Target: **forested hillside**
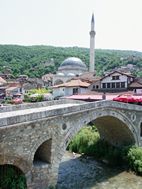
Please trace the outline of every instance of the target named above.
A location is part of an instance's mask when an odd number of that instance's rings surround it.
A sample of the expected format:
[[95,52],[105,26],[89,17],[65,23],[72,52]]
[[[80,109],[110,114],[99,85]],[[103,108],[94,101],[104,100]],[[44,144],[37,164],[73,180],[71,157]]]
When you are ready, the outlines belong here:
[[[78,57],[88,65],[89,63],[89,49],[85,48],[71,47],[67,48],[48,46],[28,46],[8,45],[0,45],[0,72],[4,72],[4,71],[8,70],[15,76],[19,75],[20,74],[25,74],[31,77],[40,77],[45,74],[50,72],[54,73],[62,62],[62,61],[68,57],[72,57],[73,56]],[[131,64],[136,65],[137,69],[134,73],[142,77],[142,69],[141,71],[142,63],[142,52],[130,51],[107,50],[97,49],[96,52],[96,65],[97,73],[101,75],[103,72],[123,65]]]

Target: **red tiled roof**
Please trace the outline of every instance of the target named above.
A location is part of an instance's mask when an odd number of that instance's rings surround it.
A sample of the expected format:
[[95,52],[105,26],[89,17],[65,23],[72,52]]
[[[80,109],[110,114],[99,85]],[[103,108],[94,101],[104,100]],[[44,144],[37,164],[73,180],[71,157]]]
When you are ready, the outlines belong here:
[[9,87],[5,90],[8,91],[12,91],[18,88],[19,87]]
[[20,87],[21,86],[19,82],[15,82],[11,83],[8,83],[8,87]]
[[132,82],[129,86],[131,88],[142,88],[142,84],[137,81]]
[[4,80],[1,76],[0,79],[0,83],[3,84],[7,83],[6,80]]
[[101,80],[113,74],[114,73],[118,73],[122,75],[125,75],[129,77],[133,77],[134,79],[134,76],[130,74],[122,72],[116,70],[116,71],[111,72],[100,79]]
[[95,72],[86,72],[84,73],[83,73],[77,77],[73,78],[75,79],[79,79],[83,81],[85,81],[91,83],[97,81],[101,79],[102,78],[97,76],[96,77]]
[[87,88],[90,84],[86,82],[82,82],[81,80],[71,80],[71,81],[61,84],[53,86],[53,88],[67,87],[80,87]]

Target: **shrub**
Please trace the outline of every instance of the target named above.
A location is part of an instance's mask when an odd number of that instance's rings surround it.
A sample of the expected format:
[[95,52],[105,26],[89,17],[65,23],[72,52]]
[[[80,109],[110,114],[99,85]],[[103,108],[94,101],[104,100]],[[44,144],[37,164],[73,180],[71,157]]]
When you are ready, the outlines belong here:
[[135,171],[137,173],[141,175],[142,175],[142,148],[140,147],[134,147],[136,146],[132,147],[129,151],[127,156],[129,165],[131,169]]
[[31,99],[29,95],[27,94],[25,94],[24,97],[24,102],[31,102]]
[[27,102],[40,102],[44,100],[44,96],[40,94],[41,95],[39,95],[32,97],[28,95],[24,95],[24,101]]
[[44,96],[42,95],[38,95],[35,99],[36,102],[40,102],[44,100]]
[[70,151],[80,153],[84,153],[85,155],[94,156],[95,158],[102,159],[106,159],[110,165],[122,165],[125,161],[126,163],[127,152],[128,154],[129,147],[124,147],[122,148],[116,147],[110,144],[106,141],[100,139],[99,134],[95,126],[87,126],[89,127],[85,127],[82,129],[80,131],[73,139],[69,145],[68,148]]
[[73,139],[69,145],[68,148],[70,151],[79,153],[83,153],[86,155],[93,156],[98,159],[103,160],[103,159],[107,160],[110,165],[125,165],[129,167],[133,170],[140,175],[142,175],[142,147],[130,146],[116,147],[110,144],[106,141],[100,139],[98,132],[94,126],[93,127],[89,126],[82,129],[80,131]]
[[83,153],[87,155],[93,155],[94,153],[94,147],[95,143],[99,140],[99,136],[98,132],[94,131],[93,130],[92,132],[93,128],[89,126],[87,127],[85,127],[82,129],[80,131],[73,139],[69,145],[68,149],[71,151],[81,153]]
[[29,91],[29,94],[37,94],[42,95],[46,93],[49,93],[49,90],[44,88],[40,88],[42,89],[33,89]]
[[26,180],[24,175],[18,171],[13,167],[9,165],[6,170],[3,170],[1,167],[0,172],[0,188],[5,189],[9,189],[7,188],[14,189],[26,189]]

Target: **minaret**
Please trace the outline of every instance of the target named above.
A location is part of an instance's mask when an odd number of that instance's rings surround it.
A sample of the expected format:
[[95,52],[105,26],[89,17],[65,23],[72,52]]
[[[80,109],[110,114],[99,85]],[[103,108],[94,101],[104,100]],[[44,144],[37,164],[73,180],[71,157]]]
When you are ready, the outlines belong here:
[[96,34],[94,30],[95,24],[94,18],[94,14],[92,14],[91,24],[90,39],[90,61],[89,68],[89,72],[94,72],[95,70],[95,51],[94,53],[95,47],[95,34]]

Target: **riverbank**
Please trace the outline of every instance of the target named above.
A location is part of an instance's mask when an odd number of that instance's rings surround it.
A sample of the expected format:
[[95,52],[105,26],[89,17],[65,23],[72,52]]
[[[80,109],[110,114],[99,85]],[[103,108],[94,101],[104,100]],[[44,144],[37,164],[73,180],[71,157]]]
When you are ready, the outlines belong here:
[[59,172],[59,177],[57,187],[57,189],[128,189],[141,189],[142,187],[142,177],[138,176],[137,177],[134,173],[128,172],[121,168],[111,168],[109,167],[105,164],[97,161],[92,158],[87,158],[87,159],[79,155],[76,155],[76,156],[69,152],[67,152],[64,156],[60,165]]

